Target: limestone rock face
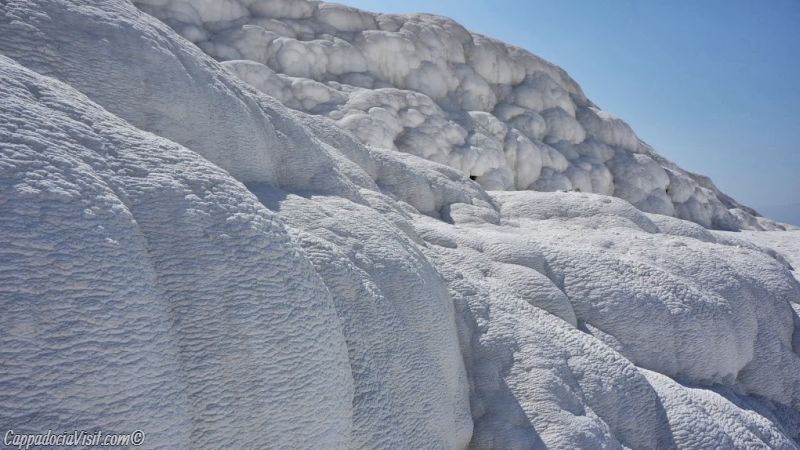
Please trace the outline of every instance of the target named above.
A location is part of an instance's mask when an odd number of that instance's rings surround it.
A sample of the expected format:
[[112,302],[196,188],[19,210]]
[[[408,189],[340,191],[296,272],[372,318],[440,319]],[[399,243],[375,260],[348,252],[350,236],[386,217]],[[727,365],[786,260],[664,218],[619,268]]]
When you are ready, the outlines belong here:
[[146,448],[709,448],[798,448],[800,431],[800,286],[794,268],[800,259],[800,231],[724,232],[707,228],[780,227],[741,208],[702,177],[682,172],[641,143],[625,124],[592,106],[561,70],[523,51],[468,32],[446,18],[376,15],[336,5],[301,1],[139,1],[113,0],[0,0],[0,311],[0,428],[20,433],[144,430]]
[[594,105],[562,69],[522,49],[470,32],[449,18],[423,14],[403,15],[375,14],[340,5],[304,0],[133,0],[137,6],[164,21],[243,80],[295,110],[328,117],[369,145],[405,152],[453,167],[490,190],[582,191],[622,197],[641,210],[686,219],[714,229],[784,229],[783,225],[759,217],[755,212],[720,192],[707,178],[684,171],[642,142],[625,122]]

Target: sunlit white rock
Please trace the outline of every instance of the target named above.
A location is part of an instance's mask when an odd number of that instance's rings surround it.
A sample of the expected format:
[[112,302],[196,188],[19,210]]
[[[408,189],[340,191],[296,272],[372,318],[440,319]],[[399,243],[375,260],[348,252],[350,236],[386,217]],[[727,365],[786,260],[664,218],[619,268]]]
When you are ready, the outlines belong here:
[[[627,126],[590,104],[563,71],[523,51],[470,33],[446,18],[378,15],[313,2],[249,0],[218,2],[140,1],[200,48],[125,1],[13,0],[0,5],[0,165],[0,305],[7,323],[0,333],[0,425],[14,430],[144,429],[150,448],[244,447],[249,448],[706,448],[710,446],[796,448],[800,433],[800,286],[797,281],[798,231],[727,233],[706,228],[775,227],[717,191],[706,178],[682,171],[637,140]],[[524,95],[539,111],[511,103],[513,86],[528,82],[552,91]],[[382,33],[373,56],[363,54],[365,26]],[[316,80],[282,69],[281,57],[296,71],[327,76]],[[351,63],[373,69],[337,75]],[[396,60],[372,60],[394,48]],[[219,64],[198,48],[230,61]]]

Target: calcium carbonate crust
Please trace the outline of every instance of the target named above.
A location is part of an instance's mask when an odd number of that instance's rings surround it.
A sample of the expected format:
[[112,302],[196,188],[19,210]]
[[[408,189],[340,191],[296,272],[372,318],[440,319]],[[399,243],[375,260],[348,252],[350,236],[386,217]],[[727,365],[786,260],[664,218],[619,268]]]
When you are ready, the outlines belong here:
[[136,5],[164,21],[243,80],[291,108],[330,118],[365,144],[405,152],[451,166],[488,189],[592,192],[622,197],[644,211],[683,218],[715,229],[785,229],[784,225],[759,217],[757,213],[720,192],[707,178],[684,171],[643,143],[626,123],[594,105],[562,69],[521,49],[469,31],[448,18],[424,14],[399,15],[370,13],[341,5],[304,0],[133,0]]
[[[124,432],[142,429],[151,448],[766,448],[797,449],[800,441],[800,292],[796,271],[798,231],[724,233],[681,219],[643,211],[641,203],[585,192],[486,191],[491,175],[474,182],[451,160],[445,165],[384,145],[370,145],[329,114],[308,114],[273,87],[259,92],[161,22],[122,0],[10,0],[0,5],[0,296],[7,324],[0,333],[0,427],[27,432],[84,429]],[[379,27],[437,21],[452,34],[477,39],[445,19],[371,15],[327,4],[267,1],[248,3],[210,1],[148,3],[148,10],[206,24],[184,35],[231,31],[242,17],[272,17],[270,27],[286,23],[310,28],[293,41],[312,42],[318,26],[351,36]],[[614,151],[636,162],[622,165],[631,192],[646,188],[640,167],[668,167],[656,154]],[[579,90],[555,67],[538,61],[570,96],[580,117]],[[406,97],[445,111],[448,83],[440,96],[403,91]],[[486,136],[508,124],[469,107]],[[346,102],[384,94],[396,98],[397,86],[349,93]],[[487,39],[486,58],[513,51]],[[569,103],[564,102],[549,120],[570,120]],[[526,88],[528,101],[555,101],[538,90]],[[413,89],[435,89],[426,74]],[[507,70],[487,70],[479,76],[507,77]],[[608,132],[603,139],[622,141],[624,136]],[[320,55],[336,53],[322,41]],[[740,212],[761,227],[768,222]]]

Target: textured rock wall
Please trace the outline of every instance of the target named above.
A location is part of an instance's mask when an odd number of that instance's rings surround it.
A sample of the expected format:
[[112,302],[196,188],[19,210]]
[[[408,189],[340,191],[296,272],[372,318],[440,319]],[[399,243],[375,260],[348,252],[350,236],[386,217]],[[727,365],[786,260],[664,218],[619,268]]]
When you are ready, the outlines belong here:
[[577,84],[560,68],[524,50],[469,31],[448,18],[422,14],[408,15],[375,14],[340,5],[303,0],[134,0],[139,7],[166,22],[245,81],[294,109],[331,118],[366,144],[409,153],[456,168],[490,190],[580,191],[613,195],[627,200],[642,210],[691,220],[709,228],[738,229],[783,228],[722,194],[708,179],[685,171],[659,155],[637,137],[628,124],[599,108],[586,98]]
[[[0,307],[7,322],[0,332],[0,428],[26,433],[83,429],[126,432],[142,428],[149,448],[265,447],[274,448],[708,448],[797,448],[800,437],[800,286],[792,269],[797,232],[775,232],[762,240],[780,251],[749,243],[750,234],[714,232],[689,221],[641,211],[623,199],[583,192],[486,191],[460,170],[384,146],[368,146],[332,118],[291,109],[246,84],[164,24],[125,1],[12,0],[0,3],[0,202]],[[244,11],[277,17],[321,15],[341,27],[355,25],[335,7],[301,2],[262,2]],[[239,19],[235,3],[208,1],[181,12],[181,3],[155,5],[180,14]],[[488,113],[475,113],[490,132],[498,123]]]

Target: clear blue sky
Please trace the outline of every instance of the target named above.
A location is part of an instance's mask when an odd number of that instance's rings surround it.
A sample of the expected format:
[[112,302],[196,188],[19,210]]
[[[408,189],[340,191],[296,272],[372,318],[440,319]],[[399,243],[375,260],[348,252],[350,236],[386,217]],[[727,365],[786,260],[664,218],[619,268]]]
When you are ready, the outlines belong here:
[[[345,4],[377,12],[427,12],[451,17],[472,30],[523,47],[566,69],[596,104],[629,122],[639,136],[682,167],[710,176],[719,188],[746,204],[800,223],[800,0],[620,0],[608,1],[586,0],[339,0]],[[779,205],[795,205],[787,212],[773,212]]]

